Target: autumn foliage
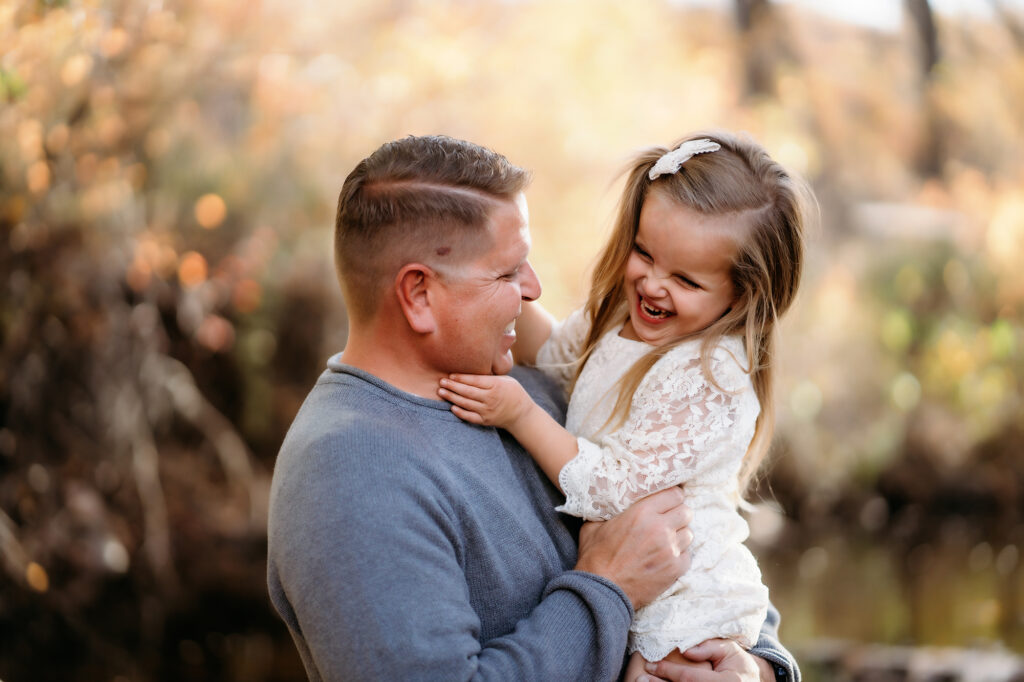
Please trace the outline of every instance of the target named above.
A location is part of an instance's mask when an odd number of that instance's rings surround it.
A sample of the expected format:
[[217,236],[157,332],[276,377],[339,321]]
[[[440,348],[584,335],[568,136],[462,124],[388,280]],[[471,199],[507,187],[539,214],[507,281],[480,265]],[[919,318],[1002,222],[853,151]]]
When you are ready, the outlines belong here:
[[[841,23],[791,4],[736,3],[757,11],[740,15],[667,2],[308,2],[217,0],[16,0],[0,5],[0,547],[0,675],[7,679],[302,679],[296,656],[264,593],[266,494],[277,445],[328,355],[344,345],[345,319],[330,256],[333,203],[345,173],[382,141],[411,133],[443,132],[492,146],[535,172],[530,192],[533,256],[550,309],[562,316],[583,300],[587,272],[609,223],[620,166],[637,146],[669,143],[693,129],[721,127],[748,131],[816,188],[822,212],[800,301],[784,329],[778,443],[761,492],[776,499],[791,528],[854,526],[912,551],[952,517],[974,524],[974,541],[1018,548],[1024,499],[1024,325],[1024,22],[1010,10],[981,15],[910,14],[892,31]],[[981,633],[1024,647],[1021,623],[994,616]]]

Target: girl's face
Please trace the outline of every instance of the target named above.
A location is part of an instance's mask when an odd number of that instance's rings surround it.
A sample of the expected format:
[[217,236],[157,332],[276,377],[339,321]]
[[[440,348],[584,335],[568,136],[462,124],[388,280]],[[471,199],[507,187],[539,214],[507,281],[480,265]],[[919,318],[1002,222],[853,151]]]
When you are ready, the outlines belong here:
[[735,237],[737,231],[734,217],[703,215],[677,202],[662,191],[654,189],[648,193],[641,210],[637,236],[625,268],[624,287],[629,300],[629,318],[620,333],[623,337],[660,346],[704,329],[721,317],[733,304],[735,296],[731,273],[736,248]]

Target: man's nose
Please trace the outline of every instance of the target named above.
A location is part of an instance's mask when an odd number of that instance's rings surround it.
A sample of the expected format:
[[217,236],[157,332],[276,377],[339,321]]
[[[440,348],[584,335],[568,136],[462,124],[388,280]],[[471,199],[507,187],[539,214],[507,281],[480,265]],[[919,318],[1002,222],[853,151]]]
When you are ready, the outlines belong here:
[[528,261],[523,264],[521,271],[521,295],[523,300],[532,301],[540,297],[542,289],[538,276]]

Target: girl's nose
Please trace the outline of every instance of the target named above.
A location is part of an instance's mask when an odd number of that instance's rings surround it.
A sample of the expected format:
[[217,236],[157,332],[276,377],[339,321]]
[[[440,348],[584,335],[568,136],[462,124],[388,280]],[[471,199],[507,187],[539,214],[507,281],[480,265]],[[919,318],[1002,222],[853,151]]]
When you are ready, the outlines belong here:
[[655,270],[651,268],[641,282],[641,288],[645,296],[652,298],[657,298],[665,295],[666,291],[664,284],[664,278],[659,276]]

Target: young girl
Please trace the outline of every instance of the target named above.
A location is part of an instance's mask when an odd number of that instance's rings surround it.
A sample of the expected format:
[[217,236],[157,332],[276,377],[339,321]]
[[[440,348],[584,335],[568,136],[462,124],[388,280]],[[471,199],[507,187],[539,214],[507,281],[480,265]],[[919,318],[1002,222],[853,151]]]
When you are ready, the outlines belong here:
[[665,595],[636,613],[628,646],[633,654],[626,678],[632,682],[642,670],[643,660],[657,661],[712,638],[730,638],[745,648],[753,647],[766,614],[767,596],[755,559],[743,544],[749,529],[737,510],[740,496],[769,446],[773,427],[772,366],[775,323],[795,298],[802,265],[804,210],[810,192],[749,139],[726,134],[691,136],[671,151],[658,147],[640,153],[631,165],[611,239],[600,256],[587,305],[558,325],[536,304],[525,304],[517,325],[516,361],[541,367],[572,391],[564,430],[509,377],[455,375],[441,381],[440,395],[453,403],[452,411],[464,420],[505,428],[522,444],[567,497],[560,510],[592,521],[611,518],[639,499],[669,486],[682,485],[687,505],[693,510],[691,568]]

